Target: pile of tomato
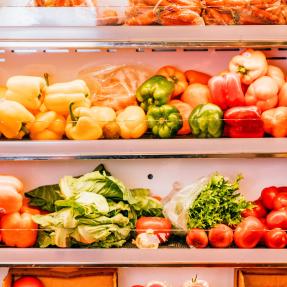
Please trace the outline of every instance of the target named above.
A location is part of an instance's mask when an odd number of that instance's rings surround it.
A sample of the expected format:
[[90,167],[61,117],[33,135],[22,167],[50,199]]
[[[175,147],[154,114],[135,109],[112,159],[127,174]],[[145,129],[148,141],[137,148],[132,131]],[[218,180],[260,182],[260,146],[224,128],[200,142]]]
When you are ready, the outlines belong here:
[[287,244],[287,236],[286,232],[287,226],[287,187],[278,187],[272,186],[263,189],[259,198],[253,202],[253,207],[242,212],[243,221],[233,229],[230,227],[223,224],[219,224],[215,226],[207,232],[201,229],[191,229],[188,233],[186,239],[187,244],[191,247],[204,248],[209,245],[216,248],[226,248],[231,246],[233,241],[238,248],[253,248],[259,245],[268,247],[269,248],[285,248]]

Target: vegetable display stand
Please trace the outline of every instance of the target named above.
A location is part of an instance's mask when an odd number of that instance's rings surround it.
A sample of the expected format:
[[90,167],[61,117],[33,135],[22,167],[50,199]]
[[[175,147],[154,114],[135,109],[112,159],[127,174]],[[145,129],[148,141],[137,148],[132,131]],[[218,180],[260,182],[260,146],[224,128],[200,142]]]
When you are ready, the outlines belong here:
[[[41,96],[45,96],[49,106],[53,106],[60,97],[53,98],[54,94],[62,95],[58,112],[38,115],[38,123],[48,123],[43,129],[54,137],[55,141],[35,141],[42,138],[42,126],[30,127],[33,140],[20,140],[25,134],[26,125],[34,116],[33,111],[26,114],[15,106],[18,115],[23,114],[22,125],[11,128],[3,137],[14,138],[20,135],[18,140],[0,140],[0,173],[18,178],[20,183],[14,178],[0,190],[0,196],[8,192],[18,205],[9,206],[10,200],[0,200],[1,221],[0,280],[4,280],[9,267],[25,269],[32,266],[40,269],[53,267],[70,268],[118,268],[118,287],[147,286],[148,282],[162,281],[168,287],[192,286],[192,278],[208,281],[211,286],[248,286],[237,282],[244,274],[244,268],[274,268],[278,270],[286,266],[287,249],[266,248],[273,244],[256,242],[257,248],[247,247],[242,240],[228,241],[227,248],[217,248],[210,238],[207,248],[192,248],[195,244],[185,240],[186,230],[194,227],[209,230],[216,223],[228,224],[234,233],[238,224],[245,231],[247,224],[241,216],[241,211],[250,212],[265,187],[286,188],[287,138],[248,138],[253,135],[263,136],[262,125],[256,125],[260,119],[257,107],[238,109],[228,102],[229,111],[225,119],[228,134],[233,134],[235,138],[214,138],[223,135],[223,113],[212,105],[195,108],[188,127],[199,127],[197,135],[211,138],[194,138],[190,136],[176,135],[176,131],[184,129],[176,104],[166,107],[165,97],[161,107],[151,107],[147,113],[150,120],[148,132],[142,137],[148,127],[148,123],[143,121],[137,107],[126,113],[135,115],[137,126],[125,120],[127,114],[123,114],[121,139],[101,139],[103,130],[101,125],[95,126],[86,104],[90,99],[82,80],[88,81],[98,67],[120,68],[127,65],[132,74],[139,69],[144,76],[170,64],[182,70],[195,70],[214,75],[226,70],[231,59],[249,47],[264,52],[269,64],[287,71],[286,27],[272,26],[146,27],[124,27],[41,27],[25,29],[20,27],[0,27],[0,85],[5,86],[9,78],[20,74],[36,78],[49,74],[50,86],[47,95],[30,94],[33,104],[38,107]],[[169,218],[173,226],[166,224],[162,232],[150,232],[154,241],[144,249],[146,237],[137,237],[149,233],[146,226],[136,226],[136,220],[142,216],[161,217],[162,213]],[[222,222],[201,207],[213,207],[209,200],[214,199],[223,201],[229,209],[225,211],[214,209],[226,221]],[[213,131],[202,128],[201,115],[211,114],[218,123]],[[264,206],[269,222],[280,204],[285,204],[283,196],[277,199],[278,206]],[[145,94],[140,89],[140,95],[136,100],[146,105],[151,97],[154,104],[155,95],[149,91]],[[69,139],[63,140],[63,117],[70,116]],[[238,129],[237,120],[243,118],[254,125],[255,131],[248,129],[250,125],[245,123],[244,130]],[[20,100],[15,91],[19,78],[16,84],[10,81],[8,86],[12,98]],[[81,106],[74,109],[69,99],[76,95],[80,98]],[[166,84],[163,91],[173,97],[175,92]],[[122,100],[112,107],[118,112],[126,102]],[[228,76],[220,76],[220,88],[226,84]],[[60,130],[51,125],[56,118],[60,124]],[[39,89],[46,84],[37,78],[36,82]],[[199,222],[191,219],[201,215],[205,219]],[[84,138],[87,126],[92,135]],[[233,77],[232,84],[238,88],[238,81]],[[107,115],[112,118],[118,116],[115,112]],[[222,100],[224,95],[219,93],[217,99]],[[165,71],[170,78],[171,70]],[[142,124],[140,131],[134,129]],[[105,90],[111,88],[110,81]],[[159,198],[163,198],[163,209]],[[209,198],[207,192],[214,192]],[[258,219],[253,226],[258,227]],[[203,204],[196,199],[204,200]]]

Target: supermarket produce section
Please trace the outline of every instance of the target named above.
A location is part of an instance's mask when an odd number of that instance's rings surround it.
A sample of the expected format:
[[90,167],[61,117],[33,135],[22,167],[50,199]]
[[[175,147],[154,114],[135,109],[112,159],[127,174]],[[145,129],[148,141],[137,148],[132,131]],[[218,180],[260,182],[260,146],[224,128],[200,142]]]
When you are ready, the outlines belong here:
[[287,4],[285,0],[235,0],[229,1],[213,0],[2,0],[0,4],[0,283],[3,287],[73,287],[77,286],[122,287],[279,287],[287,285],[287,184],[285,175],[287,152]]

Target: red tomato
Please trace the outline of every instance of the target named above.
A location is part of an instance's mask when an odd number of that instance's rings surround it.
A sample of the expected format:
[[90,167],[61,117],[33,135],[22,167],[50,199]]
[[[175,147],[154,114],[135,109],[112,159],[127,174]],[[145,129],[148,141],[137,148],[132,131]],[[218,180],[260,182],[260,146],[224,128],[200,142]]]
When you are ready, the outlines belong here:
[[165,283],[157,281],[154,281],[149,283],[145,286],[148,287],[167,287],[167,285]]
[[179,100],[173,100],[168,103],[172,106],[173,106],[179,110],[177,111],[179,111],[183,121],[183,125],[181,129],[176,133],[179,135],[186,135],[191,133],[191,129],[190,128],[188,119],[192,111],[192,109],[190,105]]
[[262,218],[266,216],[267,214],[267,212],[262,203],[261,200],[257,200],[251,203],[255,206],[251,209],[246,209],[242,212],[241,216],[245,218],[249,216],[253,216],[258,218]]
[[189,231],[186,237],[186,241],[189,247],[202,248],[203,248],[207,247],[208,243],[208,237],[206,233],[203,229],[195,228]]
[[209,231],[208,239],[212,247],[219,248],[225,248],[230,246],[233,241],[233,231],[231,228],[226,225],[222,224],[218,224]]
[[258,218],[251,216],[246,218],[236,227],[234,234],[234,241],[236,245],[240,248],[253,248],[258,244],[264,233],[264,226]]
[[278,187],[278,191],[279,193],[282,192],[287,192],[287,187],[285,186],[280,186],[282,187]]
[[279,228],[276,228],[269,231],[267,231],[264,237],[266,246],[270,248],[285,248],[285,247],[287,244],[287,237],[286,232]]
[[162,197],[158,195],[152,195],[153,198],[158,200],[159,201],[163,200],[162,199]]
[[35,277],[30,276],[26,276],[18,279],[14,282],[13,287],[44,287],[43,283],[37,278]]
[[287,229],[287,210],[284,208],[280,210],[271,211],[267,216],[266,219],[267,223],[267,227],[270,229],[278,228]]
[[189,84],[198,83],[202,84],[207,85],[209,80],[210,80],[211,76],[205,73],[193,70],[189,70],[185,72],[185,75],[189,83]]
[[266,218],[259,218],[259,219],[264,226],[267,226],[267,223]]
[[274,208],[273,202],[278,193],[278,188],[274,186],[272,186],[270,187],[264,188],[261,193],[261,199],[264,207],[271,210]]
[[268,229],[266,223],[266,218],[259,218],[259,219],[263,225],[264,228],[262,237],[261,238],[259,242],[261,245],[265,245],[265,235],[268,231]]
[[158,237],[161,242],[166,242],[170,236],[171,232],[172,225],[169,219],[165,218],[157,217],[142,217],[137,220],[136,225],[136,230],[137,234],[143,233],[147,231],[149,229],[153,230],[154,232]]
[[133,285],[130,287],[144,287],[146,286],[140,285]]
[[287,192],[281,192],[279,193],[278,193],[273,202],[274,209],[277,210],[278,210],[284,207],[287,207]]

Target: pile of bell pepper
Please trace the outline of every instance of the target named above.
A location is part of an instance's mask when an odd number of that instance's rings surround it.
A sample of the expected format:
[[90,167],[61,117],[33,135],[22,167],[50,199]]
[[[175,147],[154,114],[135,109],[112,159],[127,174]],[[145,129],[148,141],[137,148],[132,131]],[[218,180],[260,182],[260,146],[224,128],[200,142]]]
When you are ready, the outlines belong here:
[[287,79],[279,67],[268,64],[265,54],[261,51],[248,49],[230,59],[227,70],[213,77],[202,72],[191,70],[184,72],[173,66],[165,66],[156,71],[153,76],[145,81],[138,87],[135,95],[137,102],[118,111],[110,107],[100,106],[92,106],[91,95],[89,88],[85,81],[79,79],[70,82],[49,84],[48,74],[42,77],[28,76],[13,76],[8,79],[5,87],[0,87],[0,132],[6,139],[16,139],[29,138],[33,140],[59,140],[65,138],[73,140],[95,140],[104,138],[113,139],[121,138],[126,139],[135,139],[140,138],[148,132],[154,137],[165,138],[171,138],[177,135],[191,135],[198,138],[218,138],[222,136],[236,138],[257,138],[266,135],[277,137],[287,137]]

